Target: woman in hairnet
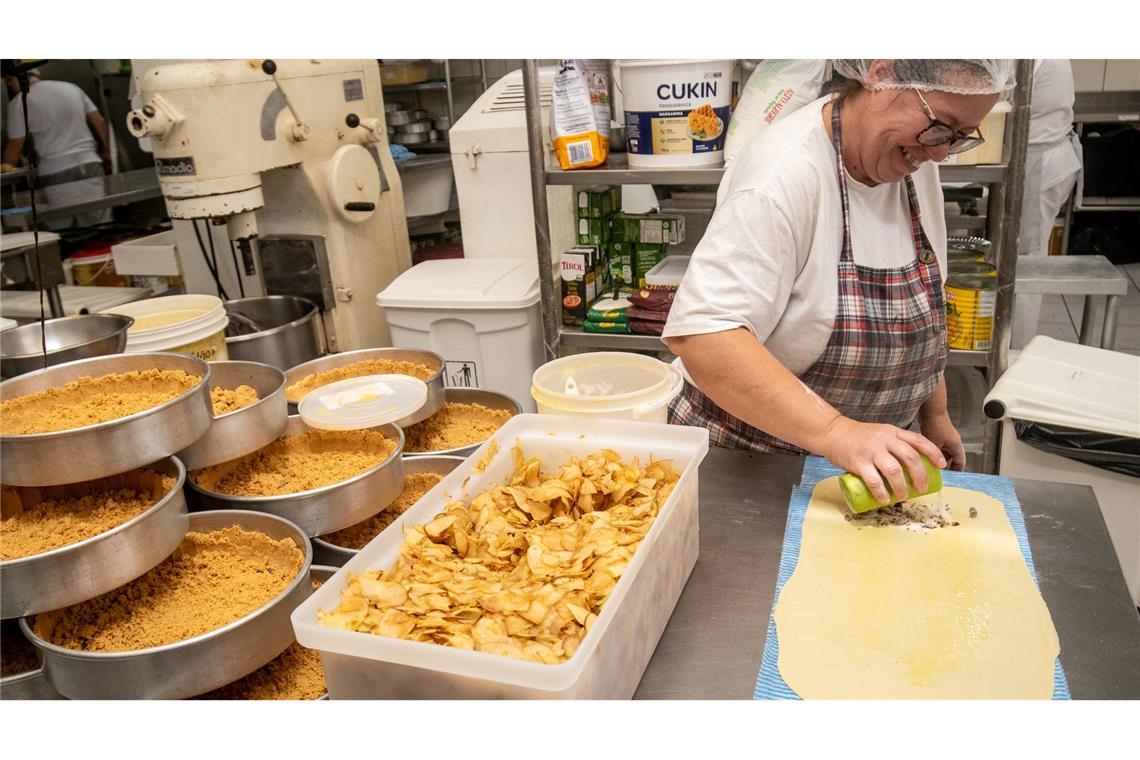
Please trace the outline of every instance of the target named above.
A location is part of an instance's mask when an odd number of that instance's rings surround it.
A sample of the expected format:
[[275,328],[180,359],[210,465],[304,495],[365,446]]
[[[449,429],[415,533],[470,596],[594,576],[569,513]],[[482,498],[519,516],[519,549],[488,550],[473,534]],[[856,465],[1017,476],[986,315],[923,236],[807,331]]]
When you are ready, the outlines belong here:
[[[818,99],[765,130],[725,171],[712,221],[696,249],[673,304],[663,337],[683,366],[687,384],[670,409],[670,422],[708,427],[713,445],[767,452],[816,453],[862,478],[882,505],[906,495],[905,470],[920,490],[928,483],[919,453],[940,467],[965,468],[965,456],[960,436],[949,419],[943,374],[948,354],[943,286],[946,267],[946,233],[937,161],[1002,135],[981,135],[978,127],[1003,92],[1013,86],[1013,60],[835,60],[834,67],[847,81],[838,93]],[[917,419],[922,433],[907,430]]]

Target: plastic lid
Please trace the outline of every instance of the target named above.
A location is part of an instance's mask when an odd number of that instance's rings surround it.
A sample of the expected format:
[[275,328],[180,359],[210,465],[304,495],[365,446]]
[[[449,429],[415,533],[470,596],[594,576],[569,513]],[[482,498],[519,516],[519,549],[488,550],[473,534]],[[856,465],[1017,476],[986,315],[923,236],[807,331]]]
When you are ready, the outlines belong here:
[[405,375],[387,374],[363,376],[340,381],[315,389],[304,396],[299,405],[299,413],[304,423],[310,427],[329,430],[351,430],[368,428],[397,421],[418,411],[427,401],[428,386],[420,379]]
[[377,296],[379,306],[430,309],[485,309],[524,308],[539,303],[540,297],[537,264],[535,260],[513,259],[452,259],[423,262],[405,271]]

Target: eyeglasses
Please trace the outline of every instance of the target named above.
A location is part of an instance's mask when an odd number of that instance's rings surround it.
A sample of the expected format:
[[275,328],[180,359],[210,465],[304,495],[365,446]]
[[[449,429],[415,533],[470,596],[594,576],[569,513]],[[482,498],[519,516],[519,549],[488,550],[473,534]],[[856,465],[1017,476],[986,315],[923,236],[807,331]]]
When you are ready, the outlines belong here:
[[918,89],[914,89],[920,101],[925,114],[931,121],[930,126],[916,134],[916,140],[919,144],[929,147],[939,146],[948,143],[950,144],[949,154],[957,154],[979,146],[986,141],[978,128],[971,133],[964,133],[956,130],[936,118],[928,104]]

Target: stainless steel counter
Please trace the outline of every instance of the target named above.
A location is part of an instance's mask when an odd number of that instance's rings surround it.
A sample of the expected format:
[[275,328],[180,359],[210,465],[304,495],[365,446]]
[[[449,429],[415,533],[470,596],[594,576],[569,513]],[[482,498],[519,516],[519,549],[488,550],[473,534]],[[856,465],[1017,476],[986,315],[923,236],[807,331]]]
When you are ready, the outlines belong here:
[[[701,555],[637,691],[636,698],[750,699],[755,685],[771,609],[791,487],[798,482],[803,463],[800,457],[755,454],[712,448],[700,471]],[[1030,544],[1042,591],[1059,635],[1062,661],[1074,699],[1140,699],[1140,619],[1128,593],[1092,488],[1018,479],[1014,483],[1026,518]]]
[[[156,170],[151,167],[122,173],[74,181],[65,185],[57,185],[52,189],[76,189],[83,192],[84,201],[54,206],[43,202],[37,202],[37,218],[40,223],[72,216],[84,212],[124,205],[161,196],[161,191]],[[31,211],[3,215],[3,222],[15,226],[27,226],[31,224]],[[41,197],[42,191],[37,191],[37,200]],[[14,202],[22,202],[18,195]]]

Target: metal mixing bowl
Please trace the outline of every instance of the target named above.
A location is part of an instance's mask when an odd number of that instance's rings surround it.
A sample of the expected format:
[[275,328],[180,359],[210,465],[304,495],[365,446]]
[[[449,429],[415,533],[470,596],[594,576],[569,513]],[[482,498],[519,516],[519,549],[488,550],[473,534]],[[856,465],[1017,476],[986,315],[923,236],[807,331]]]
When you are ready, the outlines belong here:
[[139,353],[84,359],[26,374],[0,383],[0,402],[61,386],[85,376],[96,377],[108,374],[151,369],[180,370],[204,380],[187,392],[158,406],[124,417],[85,427],[45,433],[0,436],[0,468],[4,484],[23,486],[63,485],[127,472],[186,448],[207,432],[213,419],[209,388],[210,369],[207,363],[195,357],[171,353]]
[[[505,394],[488,390],[473,388],[446,388],[445,393],[445,402],[471,404],[476,403],[493,410],[504,410],[509,411],[512,417],[521,413],[521,407],[515,400]],[[426,452],[415,452],[405,451],[404,456],[409,459],[427,456],[457,456],[461,458],[467,457],[482,445],[485,439],[474,443],[450,449]]]
[[263,362],[284,370],[320,356],[325,352],[320,323],[320,310],[315,303],[307,299],[294,296],[265,296],[224,301],[224,307],[231,320],[231,330],[239,323],[251,323],[260,330],[225,338],[229,359]]
[[[188,500],[193,511],[215,509],[240,509],[271,513],[295,523],[309,536],[316,536],[350,526],[374,514],[394,500],[402,489],[404,471],[402,453],[404,442],[402,430],[394,424],[371,428],[397,443],[397,448],[388,458],[364,472],[349,479],[316,489],[290,494],[267,496],[234,496],[207,490],[196,483],[192,474],[188,481]],[[303,434],[311,429],[297,416],[289,417],[283,436]],[[237,466],[237,461],[220,465],[224,468]]]
[[279,368],[256,362],[234,361],[211,362],[210,389],[218,388],[233,389],[242,384],[254,387],[259,400],[250,405],[214,418],[208,432],[194,443],[177,454],[188,470],[196,470],[222,463],[257,451],[280,437],[288,420],[288,407],[284,396],[285,376]]
[[[81,359],[123,353],[127,340],[127,331],[134,321],[132,317],[113,314],[90,314],[52,319],[44,321],[42,333],[39,321],[0,332],[0,378],[6,379],[45,368]],[[45,366],[42,336],[46,336],[47,354]]]
[[55,690],[69,699],[178,699],[201,694],[236,680],[268,663],[287,648],[295,639],[290,619],[291,612],[311,594],[310,568],[313,551],[307,537],[295,525],[272,515],[234,510],[190,514],[189,530],[201,532],[220,530],[236,525],[246,530],[262,532],[274,539],[292,539],[305,554],[302,570],[286,589],[259,609],[225,626],[176,643],[144,649],[119,652],[89,652],[57,646],[41,639],[34,633],[31,617],[20,620],[21,631],[42,653],[46,677]]
[[[413,362],[425,365],[436,370],[432,377],[424,381],[428,387],[427,401],[418,411],[394,422],[401,427],[407,427],[428,418],[439,410],[444,402],[444,382],[443,378],[444,364],[442,357],[432,352],[418,349],[398,348],[377,348],[352,351],[325,356],[289,369],[286,373],[286,388],[313,374],[346,366],[364,360],[384,360]],[[291,412],[296,412],[296,402],[290,402]]]
[[[403,465],[405,476],[417,473],[433,473],[445,476],[457,467],[464,461],[463,457],[426,455],[412,458],[405,458]],[[323,565],[338,567],[343,566],[346,562],[357,554],[359,550],[343,547],[329,542],[318,536],[311,539],[313,544],[315,561]],[[390,525],[385,530],[394,526]]]
[[164,497],[145,511],[125,523],[85,540],[32,556],[0,562],[0,614],[5,619],[34,614],[72,605],[110,591],[142,575],[161,562],[179,545],[188,529],[188,516],[183,490],[186,472],[180,460],[169,457],[148,465],[148,469],[176,479],[176,484]]

